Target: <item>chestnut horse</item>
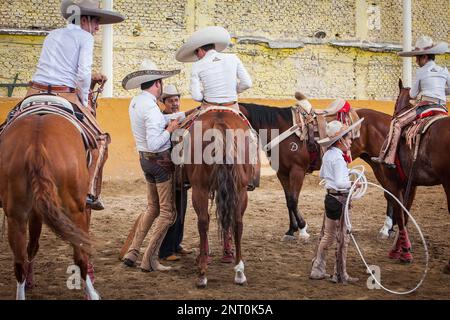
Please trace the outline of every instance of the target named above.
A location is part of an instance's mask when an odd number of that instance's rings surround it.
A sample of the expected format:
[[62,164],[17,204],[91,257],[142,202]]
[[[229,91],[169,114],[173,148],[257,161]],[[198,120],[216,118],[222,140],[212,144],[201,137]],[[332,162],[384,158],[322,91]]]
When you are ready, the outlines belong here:
[[[86,291],[89,299],[99,299],[91,280],[87,275],[88,269],[88,256],[92,252],[89,234],[90,212],[85,205],[89,182],[89,177],[86,159],[86,151],[80,132],[64,117],[53,114],[44,115],[28,115],[17,119],[4,131],[0,139],[0,195],[7,221],[9,243],[14,256],[14,270],[17,282],[17,299],[25,299],[25,286],[32,287],[33,277],[33,265],[39,246],[39,240],[43,222],[58,236],[72,244],[74,252],[74,262],[80,269],[81,277],[86,283]],[[29,234],[29,239],[27,247],[27,226]]]
[[[215,202],[219,233],[225,242],[227,238],[228,230],[232,230],[235,246],[235,284],[242,284],[246,282],[241,250],[241,241],[243,230],[243,216],[248,203],[247,187],[252,175],[252,166],[249,159],[249,151],[250,143],[248,138],[240,141],[236,135],[231,139],[224,139],[229,132],[240,133],[247,132],[249,126],[235,112],[212,109],[198,117],[189,129],[189,135],[183,139],[185,164],[181,167],[192,187],[192,203],[198,217],[198,228],[200,236],[200,253],[198,259],[199,273],[197,283],[197,287],[207,287],[207,263],[209,251],[208,234],[210,217],[208,210],[209,199]],[[215,161],[208,160],[208,150],[211,151],[211,144],[215,146],[212,154]],[[238,154],[245,155],[244,161],[238,161]],[[211,133],[214,138],[214,142],[208,143],[211,139]],[[185,143],[187,138],[188,144]]]
[[[391,181],[391,189],[387,188],[389,191],[401,189],[406,195],[408,202],[405,207],[409,210],[413,202],[416,192],[417,186],[427,186],[442,185],[446,194],[448,210],[450,214],[450,172],[449,168],[450,158],[450,123],[450,117],[444,117],[434,122],[422,136],[416,159],[414,160],[414,150],[411,150],[407,145],[403,137],[398,145],[397,154],[398,162],[406,176],[406,181]],[[412,256],[410,252],[411,246],[405,226],[407,222],[406,216],[401,214],[402,210],[397,207],[394,212],[400,235],[394,248],[391,252],[391,257],[397,257],[400,253],[400,259],[406,256],[406,260],[412,260]],[[397,114],[404,110],[414,107],[410,103],[410,88],[404,88],[400,80],[399,85],[400,92],[395,105],[395,113]],[[450,260],[444,269],[444,273],[450,273]],[[403,197],[399,197],[400,200],[404,201]],[[392,172],[396,169],[390,169]],[[407,190],[409,181],[409,190]]]
[[[306,222],[299,211],[298,206],[298,199],[305,176],[310,168],[310,164],[312,160],[307,148],[306,142],[300,140],[298,136],[293,134],[280,143],[278,149],[278,165],[277,176],[280,181],[284,191],[288,210],[290,224],[289,229],[285,234],[285,238],[293,239],[295,232],[306,227]],[[365,120],[361,125],[360,138],[355,140],[352,145],[352,154],[354,158],[359,157],[368,163],[372,168],[378,180],[381,184],[385,185],[399,179],[396,171],[391,171],[375,163],[371,162],[370,157],[378,155],[383,143],[383,142],[389,131],[391,117],[386,114],[368,109],[358,109],[357,111],[359,118],[365,118]],[[292,116],[292,109],[289,107],[283,108],[252,104],[240,103],[240,109],[246,116],[255,130],[259,132],[262,129],[267,130],[267,137],[268,141],[272,140],[271,133],[271,129],[279,129],[280,134],[288,129],[293,125]],[[388,210],[392,210],[392,204],[388,201]],[[389,199],[387,195],[384,196]]]

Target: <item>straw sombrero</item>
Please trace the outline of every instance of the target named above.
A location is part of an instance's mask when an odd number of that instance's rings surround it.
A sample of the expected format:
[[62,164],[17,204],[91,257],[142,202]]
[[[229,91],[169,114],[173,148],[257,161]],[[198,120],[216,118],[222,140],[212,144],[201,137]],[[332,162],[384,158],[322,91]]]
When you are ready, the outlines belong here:
[[415,47],[412,51],[406,51],[398,53],[399,56],[405,57],[409,57],[430,54],[445,54],[448,50],[448,44],[444,42],[435,43],[431,37],[425,36],[421,36],[423,37],[418,38],[416,42]]
[[61,12],[64,18],[71,20],[81,16],[94,16],[99,18],[101,24],[112,24],[119,23],[125,20],[125,17],[121,14],[113,11],[105,10],[100,8],[100,0],[61,0]]
[[318,141],[319,144],[324,147],[328,147],[332,145],[342,137],[361,124],[364,119],[363,117],[356,122],[349,126],[346,125],[336,120],[327,123],[326,127],[326,131],[327,137]]
[[142,62],[139,70],[131,73],[124,78],[122,82],[123,89],[129,90],[139,88],[141,84],[155,80],[167,78],[178,74],[181,70],[172,70],[170,71],[158,70],[158,67],[150,60],[147,59]]
[[169,84],[170,85],[165,85],[163,89],[163,92],[160,98],[161,101],[164,101],[165,98],[176,96],[180,97],[181,95],[181,93],[179,93],[175,85]]
[[231,37],[227,30],[222,27],[218,26],[211,26],[199,30],[195,32],[177,52],[175,57],[177,61],[184,62],[193,62],[198,61],[198,57],[195,54],[195,50],[205,45],[210,44],[215,44],[215,50],[219,52],[223,51],[227,48],[231,41]]

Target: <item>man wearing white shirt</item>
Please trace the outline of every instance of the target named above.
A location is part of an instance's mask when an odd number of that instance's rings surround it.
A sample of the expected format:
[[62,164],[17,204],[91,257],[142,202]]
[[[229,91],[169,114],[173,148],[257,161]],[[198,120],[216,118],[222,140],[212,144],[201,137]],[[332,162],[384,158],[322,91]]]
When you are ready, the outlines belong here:
[[194,33],[182,47],[177,51],[176,60],[183,62],[194,62],[191,74],[190,91],[192,98],[197,101],[202,102],[204,107],[213,106],[225,106],[234,108],[238,110],[238,94],[248,89],[252,86],[252,81],[247,71],[240,60],[236,55],[221,53],[229,44],[231,40],[229,33],[223,27],[207,27]]
[[135,266],[143,240],[149,232],[149,243],[145,251],[140,268],[144,271],[166,271],[171,269],[160,264],[158,258],[159,249],[167,231],[177,217],[173,205],[173,194],[172,173],[169,165],[164,165],[170,163],[171,133],[179,127],[178,121],[183,120],[188,113],[181,112],[164,115],[157,105],[157,99],[162,95],[162,79],[178,74],[180,70],[170,71],[162,71],[149,61],[143,61],[140,70],[129,74],[123,81],[123,87],[128,90],[135,89],[140,87],[142,91],[139,95],[133,98],[130,104],[129,113],[132,131],[136,142],[136,147],[139,153],[141,167],[144,173],[148,187],[148,210],[138,218],[136,229],[133,240],[124,257],[123,263],[130,267]]
[[416,119],[436,114],[449,114],[446,105],[446,95],[450,95],[450,73],[446,68],[438,66],[435,62],[435,54],[444,54],[448,49],[448,44],[443,42],[435,44],[430,37],[423,36],[417,40],[415,48],[413,51],[399,53],[399,55],[408,57],[412,56],[416,56],[416,62],[420,68],[416,72],[416,77],[410,92],[410,97],[417,100],[415,107],[410,109],[393,119],[388,137],[380,153],[379,157],[374,157],[370,159],[377,163],[382,163],[386,165],[390,168],[395,168],[395,162],[397,147],[400,140],[402,129]]
[[[126,18],[122,15],[116,12],[100,9],[100,0],[82,0],[78,1],[64,0],[61,3],[61,12],[64,18],[68,20],[68,25],[64,28],[53,30],[45,38],[40,58],[26,97],[39,94],[46,94],[57,95],[77,106],[79,112],[83,113],[83,121],[87,127],[91,128],[96,137],[98,148],[92,151],[92,160],[89,167],[90,180],[87,204],[92,210],[103,210],[104,207],[99,198],[102,178],[102,169],[107,158],[107,146],[110,141],[109,135],[101,129],[95,118],[94,106],[89,105],[89,97],[90,89],[98,82],[103,82],[107,80],[105,76],[97,73],[92,74],[94,43],[94,36],[99,30],[101,24],[112,24],[121,22]],[[15,110],[10,113],[9,118],[14,114]]]
[[[347,164],[351,162],[350,150],[352,142],[351,132],[353,128],[357,127],[363,120],[363,118],[349,127],[336,120],[328,123],[326,128],[327,138],[317,141],[322,147],[329,147],[322,159],[322,165],[320,171],[320,177],[325,180],[325,186],[327,193],[325,200],[325,215],[318,247],[313,261],[310,279],[317,280],[328,278],[333,282],[340,283],[354,282],[359,279],[348,276],[346,269],[346,262],[347,250],[350,238],[347,232],[344,215],[344,205],[347,200],[349,190],[351,186]],[[333,245],[335,240],[337,240],[336,257],[334,274],[330,279],[330,275],[326,273],[326,254],[329,248]]]

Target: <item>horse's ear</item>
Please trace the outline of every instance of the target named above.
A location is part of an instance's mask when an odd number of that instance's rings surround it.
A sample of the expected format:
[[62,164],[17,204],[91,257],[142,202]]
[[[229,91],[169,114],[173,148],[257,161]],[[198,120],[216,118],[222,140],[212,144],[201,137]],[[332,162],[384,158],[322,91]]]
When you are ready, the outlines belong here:
[[403,79],[399,78],[399,90],[402,90],[403,89],[403,85],[402,80]]

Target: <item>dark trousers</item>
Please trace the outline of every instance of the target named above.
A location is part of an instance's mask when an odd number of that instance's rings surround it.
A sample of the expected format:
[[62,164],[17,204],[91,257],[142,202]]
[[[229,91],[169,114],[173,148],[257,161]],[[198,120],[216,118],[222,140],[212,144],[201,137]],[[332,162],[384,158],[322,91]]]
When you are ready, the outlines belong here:
[[165,258],[180,251],[183,238],[185,216],[187,205],[187,188],[182,190],[176,190],[175,198],[177,214],[177,218],[175,222],[169,229],[161,245],[159,253],[160,259]]

